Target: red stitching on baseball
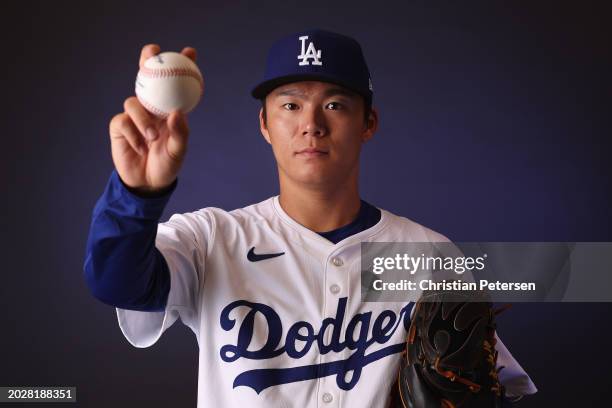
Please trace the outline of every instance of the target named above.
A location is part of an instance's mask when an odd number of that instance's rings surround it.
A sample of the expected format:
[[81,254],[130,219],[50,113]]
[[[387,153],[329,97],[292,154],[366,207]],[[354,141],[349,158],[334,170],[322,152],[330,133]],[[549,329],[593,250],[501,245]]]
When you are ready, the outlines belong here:
[[143,66],[140,72],[144,77],[151,78],[162,78],[180,76],[184,76],[191,77],[197,80],[200,86],[200,97],[203,92],[203,80],[201,75],[196,71],[190,68],[185,67],[175,68],[159,68],[153,69]]
[[156,115],[157,115],[163,118],[167,118],[169,114],[169,113],[163,111],[157,108],[146,101],[142,98],[138,98],[142,105],[148,110]]

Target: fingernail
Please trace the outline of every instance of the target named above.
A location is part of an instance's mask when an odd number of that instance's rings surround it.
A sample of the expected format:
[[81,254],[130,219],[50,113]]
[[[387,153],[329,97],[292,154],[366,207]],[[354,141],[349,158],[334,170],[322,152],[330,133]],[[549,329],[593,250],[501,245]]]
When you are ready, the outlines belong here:
[[155,128],[151,127],[147,127],[145,131],[145,137],[149,140],[153,141],[154,140],[158,137],[158,133]]

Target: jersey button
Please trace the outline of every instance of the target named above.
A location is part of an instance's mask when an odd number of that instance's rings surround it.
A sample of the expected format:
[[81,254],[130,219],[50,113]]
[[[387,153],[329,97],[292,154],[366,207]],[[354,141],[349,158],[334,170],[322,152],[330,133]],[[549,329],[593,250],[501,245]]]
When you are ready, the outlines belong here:
[[336,294],[338,294],[341,290],[340,286],[336,284],[332,284],[330,287],[330,289],[331,293]]
[[328,403],[332,402],[333,400],[333,396],[329,393],[324,393],[322,397],[323,402]]
[[333,265],[336,265],[334,266],[339,267],[343,265],[343,261],[339,258],[333,258],[332,261]]

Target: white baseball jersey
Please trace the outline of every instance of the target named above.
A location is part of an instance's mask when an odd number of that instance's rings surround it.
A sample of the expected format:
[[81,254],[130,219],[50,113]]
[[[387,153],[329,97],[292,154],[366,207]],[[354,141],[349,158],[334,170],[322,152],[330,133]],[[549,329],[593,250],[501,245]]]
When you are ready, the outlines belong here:
[[[361,302],[360,242],[446,242],[447,238],[408,219],[381,210],[381,219],[376,225],[334,244],[290,218],[281,207],[277,196],[247,207],[228,212],[217,208],[206,208],[190,213],[172,216],[168,222],[159,224],[156,245],[168,263],[171,279],[169,296],[165,312],[144,312],[116,309],[120,328],[130,343],[137,347],[150,347],[178,318],[194,332],[199,346],[198,407],[322,407],[385,407],[391,386],[396,379],[399,362],[399,351],[403,350],[412,302]],[[507,366],[500,374],[509,396],[535,393],[535,386],[502,343],[498,341],[499,365]]]

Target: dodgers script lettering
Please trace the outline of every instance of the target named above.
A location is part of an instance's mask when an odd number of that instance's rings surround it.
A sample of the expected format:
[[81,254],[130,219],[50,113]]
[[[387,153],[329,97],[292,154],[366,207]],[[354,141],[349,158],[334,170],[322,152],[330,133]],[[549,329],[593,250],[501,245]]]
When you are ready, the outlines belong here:
[[[228,344],[221,347],[220,354],[223,361],[230,363],[242,358],[257,360],[269,359],[285,353],[293,359],[300,359],[316,344],[320,353],[340,352],[346,349],[354,351],[348,359],[297,367],[247,370],[235,378],[233,387],[247,386],[259,393],[266,388],[277,385],[335,375],[338,387],[344,390],[351,390],[359,380],[363,367],[382,358],[402,351],[405,347],[404,342],[390,345],[366,355],[367,349],[375,343],[386,344],[402,323],[406,331],[409,327],[412,302],[405,305],[398,314],[390,310],[383,310],[373,321],[372,312],[356,313],[347,324],[345,334],[341,333],[346,311],[347,297],[339,299],[335,317],[324,319],[317,331],[310,322],[298,321],[289,328],[284,343],[282,337],[282,323],[278,314],[268,305],[241,300],[233,301],[221,311],[220,324],[224,331],[234,331],[237,321],[229,315],[236,309],[246,307],[248,311],[239,325],[236,344]],[[262,315],[267,325],[268,336],[264,345],[257,350],[249,350],[254,332],[255,318],[258,313]],[[331,339],[327,345],[325,340],[327,330],[332,330]],[[371,326],[371,334],[368,338]]]

